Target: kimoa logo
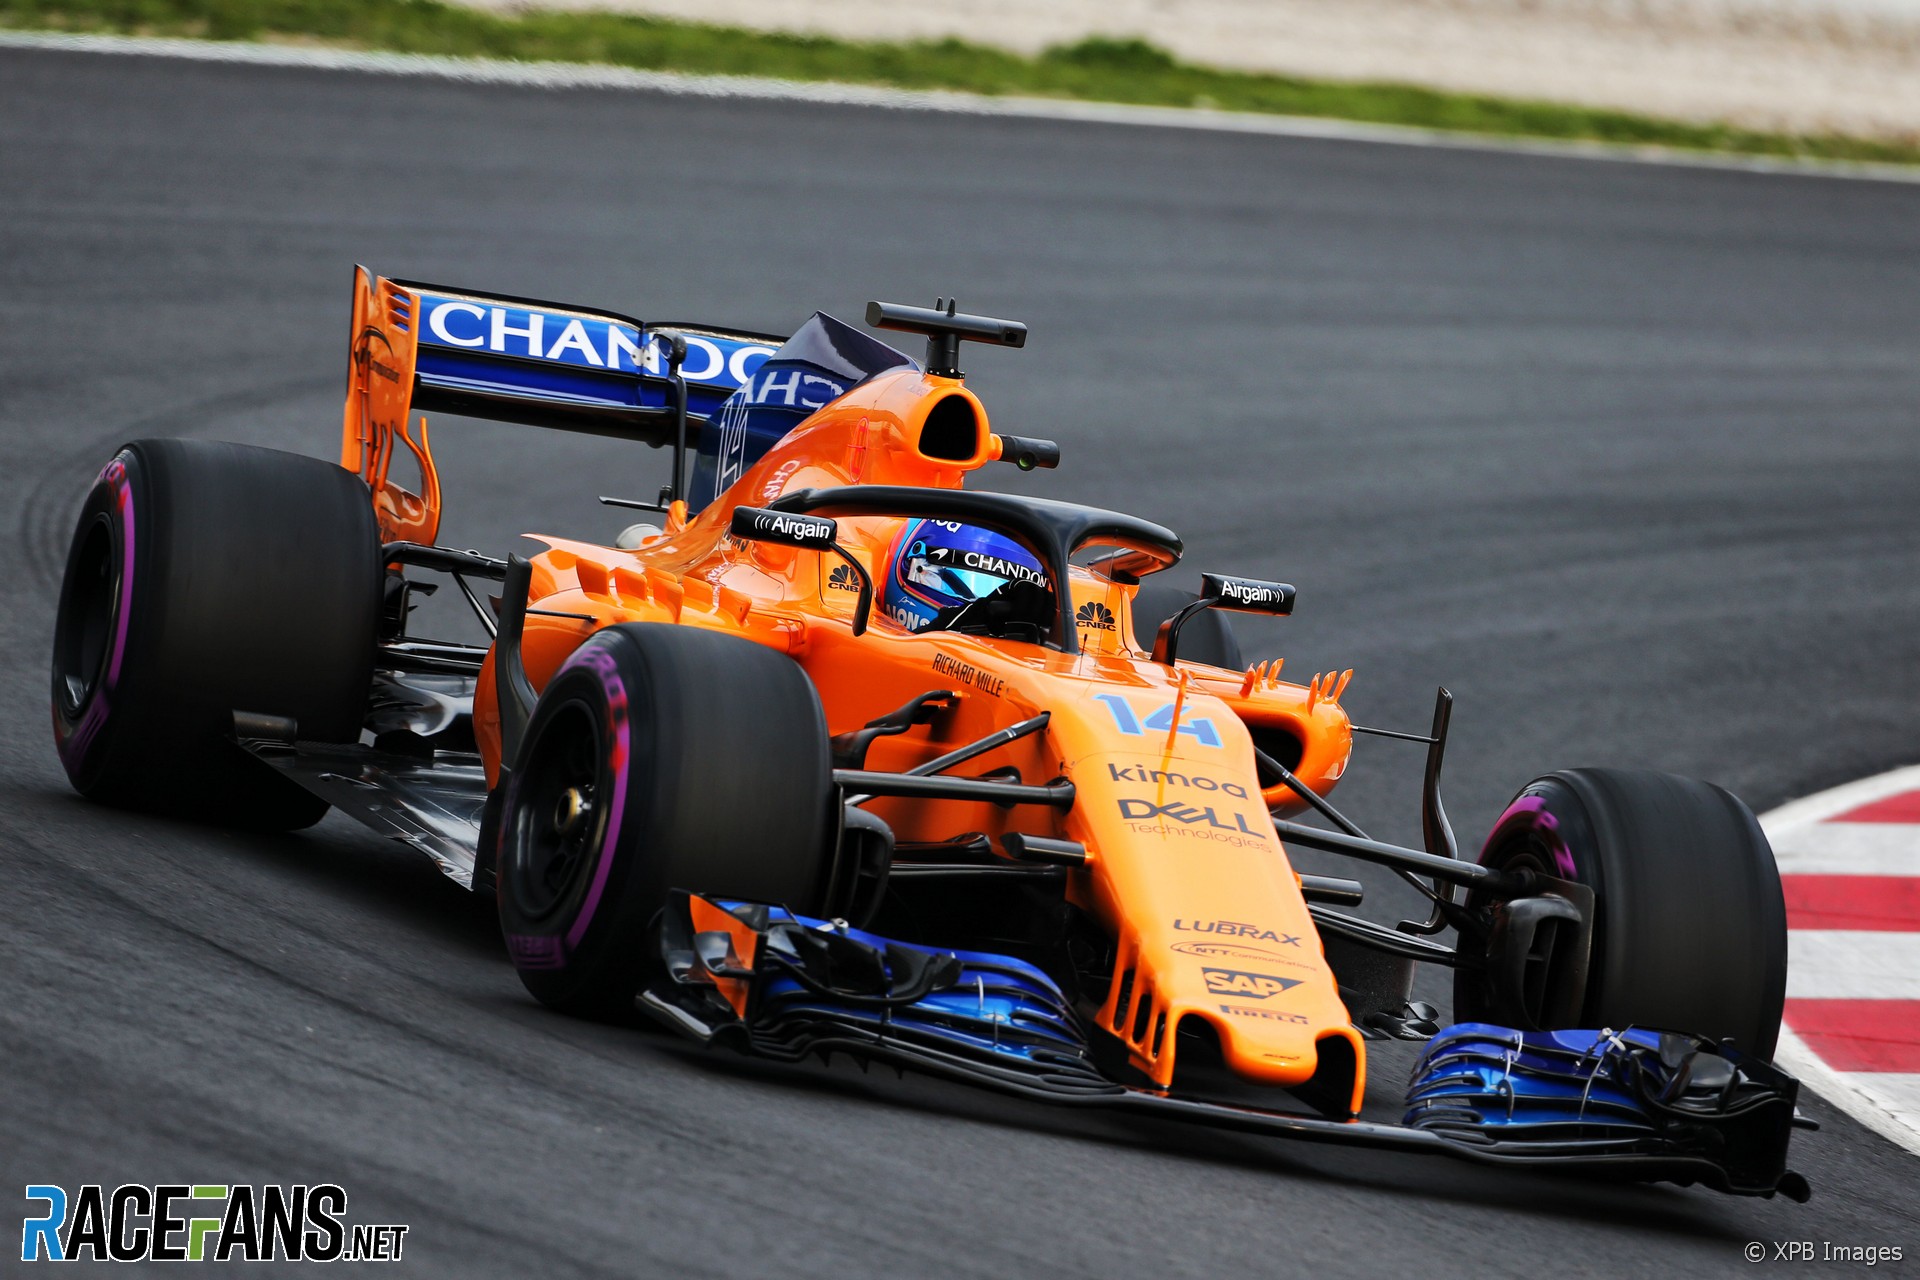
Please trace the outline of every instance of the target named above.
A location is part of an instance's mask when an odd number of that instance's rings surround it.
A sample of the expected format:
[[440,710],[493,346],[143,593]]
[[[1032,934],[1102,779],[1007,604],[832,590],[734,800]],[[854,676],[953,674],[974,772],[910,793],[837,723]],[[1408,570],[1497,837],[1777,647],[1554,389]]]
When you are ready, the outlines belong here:
[[1164,784],[1202,791],[1219,792],[1241,799],[1249,798],[1247,790],[1241,783],[1223,782],[1201,775],[1149,769],[1139,765],[1119,766],[1109,763],[1108,767],[1111,781],[1151,784]]
[[1081,627],[1107,631],[1114,631],[1114,620],[1111,611],[1104,605],[1098,602],[1087,602],[1076,611],[1076,621]]
[[1263,1000],[1301,984],[1303,980],[1242,971],[1214,968],[1203,968],[1202,973],[1210,994]]
[[834,568],[829,577],[828,584],[831,589],[857,592],[859,588],[859,583],[852,567],[842,563]]

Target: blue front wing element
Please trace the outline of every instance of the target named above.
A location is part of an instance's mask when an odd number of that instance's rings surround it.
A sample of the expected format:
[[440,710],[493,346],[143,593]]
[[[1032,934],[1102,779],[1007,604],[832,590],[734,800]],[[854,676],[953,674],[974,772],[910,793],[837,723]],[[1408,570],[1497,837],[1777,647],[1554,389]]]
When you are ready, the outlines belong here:
[[1093,1067],[1079,1019],[1054,981],[1040,969],[1013,957],[905,944],[839,923],[795,915],[781,907],[712,899],[707,901],[752,926],[759,940],[744,1019],[717,993],[716,980],[746,980],[728,966],[725,939],[693,930],[684,895],[675,895],[657,926],[657,943],[671,979],[646,991],[641,1005],[678,1027],[712,1039],[734,1039],[756,1054],[789,1060],[835,1051],[916,1061],[937,1070],[944,1066],[976,1075],[983,1071],[1036,1087],[1066,1092],[1117,1090]]
[[1797,1082],[1767,1062],[1694,1036],[1641,1028],[1528,1032],[1469,1022],[1444,1029],[1430,1040],[1408,1083],[1405,1125],[1454,1139],[1522,1154],[1636,1153],[1707,1160],[1731,1186],[1778,1190],[1804,1200],[1806,1181],[1785,1169],[1786,1148],[1795,1120]]
[[732,928],[702,931],[693,928],[692,895],[675,890],[655,923],[654,946],[667,976],[640,994],[640,1007],[684,1034],[784,1062],[842,1052],[857,1059],[890,1061],[1028,1097],[1106,1107],[1250,1132],[1449,1155],[1498,1165],[1572,1169],[1614,1177],[1702,1183],[1737,1194],[1807,1198],[1807,1181],[1785,1167],[1798,1083],[1770,1064],[1696,1037],[1649,1030],[1528,1032],[1481,1024],[1451,1026],[1431,1039],[1411,1077],[1403,1126],[1342,1120],[1195,1099],[1110,1081],[1094,1064],[1085,1028],[1057,984],[1043,971],[1012,957],[902,943],[837,922],[799,916],[774,905],[702,899],[731,917]]

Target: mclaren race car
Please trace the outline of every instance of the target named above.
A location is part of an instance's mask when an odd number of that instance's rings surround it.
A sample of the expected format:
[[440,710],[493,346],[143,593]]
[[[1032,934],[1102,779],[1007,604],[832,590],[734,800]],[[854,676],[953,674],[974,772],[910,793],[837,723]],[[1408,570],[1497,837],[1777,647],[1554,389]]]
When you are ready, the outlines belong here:
[[[331,806],[420,851],[495,908],[511,961],[534,998],[574,1016],[643,1013],[691,1039],[774,1061],[840,1054],[955,1078],[1014,1095],[1258,1133],[1804,1199],[1808,1184],[1785,1165],[1798,1084],[1770,1063],[1784,1002],[1786,951],[1782,887],[1750,810],[1716,786],[1646,771],[1565,769],[1524,786],[1473,859],[1460,856],[1439,793],[1451,698],[1443,689],[1422,733],[1357,726],[1341,704],[1350,671],[1284,681],[1278,663],[1244,664],[1224,614],[1291,612],[1293,585],[1206,573],[1197,597],[1156,583],[1183,555],[1175,531],[1116,511],[966,487],[982,467],[1053,468],[1058,445],[997,431],[958,366],[963,342],[1023,346],[1024,325],[936,307],[870,304],[867,325],[925,339],[921,360],[822,313],[785,336],[678,324],[356,273],[340,465],[233,443],[135,440],[108,462],[84,503],[66,571],[53,650],[52,710],[58,752],[76,789],[99,801],[268,829],[311,825]],[[612,547],[552,536],[531,560],[439,545],[441,494],[422,410],[608,436],[671,450],[671,479],[654,500],[603,499],[641,514]],[[1422,849],[1375,841],[1329,802],[1359,733],[1408,740],[1425,751]],[[1425,918],[1387,926],[1359,915],[1359,881],[1293,870],[1290,845],[1392,868],[1431,903]],[[1399,1124],[1360,1120],[1370,1042],[1424,1041]],[[408,629],[421,594],[451,585],[491,643],[426,638]],[[1419,963],[1453,971],[1455,1025],[1411,996]]]

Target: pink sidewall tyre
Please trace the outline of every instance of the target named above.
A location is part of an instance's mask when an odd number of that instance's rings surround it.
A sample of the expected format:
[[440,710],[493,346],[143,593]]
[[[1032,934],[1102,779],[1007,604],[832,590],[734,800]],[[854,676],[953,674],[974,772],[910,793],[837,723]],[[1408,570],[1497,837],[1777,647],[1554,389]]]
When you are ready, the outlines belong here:
[[825,894],[838,823],[826,726],[817,694],[801,668],[784,656],[738,637],[681,626],[629,624],[601,630],[572,655],[543,690],[507,779],[500,813],[496,889],[502,932],[524,984],[543,1004],[585,1017],[620,1017],[652,972],[647,930],[672,888],[777,903],[799,912],[817,912]]

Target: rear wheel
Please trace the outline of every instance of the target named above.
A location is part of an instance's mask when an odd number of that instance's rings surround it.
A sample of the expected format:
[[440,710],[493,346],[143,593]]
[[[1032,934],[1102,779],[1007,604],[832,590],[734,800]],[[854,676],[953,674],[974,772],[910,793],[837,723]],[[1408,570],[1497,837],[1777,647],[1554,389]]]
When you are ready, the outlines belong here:
[[303,739],[352,742],[360,731],[371,678],[381,574],[375,523],[365,484],[338,465],[234,443],[147,439],[127,445],[103,470],[87,497],[73,540],[57,613],[52,669],[52,707],[57,749],[74,787],[92,800],[245,826],[287,829],[311,825],[327,807],[232,742],[232,712],[239,710],[292,718]]
[[738,637],[668,625],[629,624],[600,630],[575,652],[542,692],[505,788],[498,824],[497,894],[502,928],[522,982],[544,1005],[584,1016],[610,1016],[626,1010],[652,969],[646,929],[672,889],[780,903],[801,914],[817,912],[824,898],[837,826],[828,737],[818,696],[804,673],[789,659]]
[[[1776,1043],[1783,1009],[1787,962],[1785,914],[1781,883],[1770,847],[1750,809],[1727,791],[1703,782],[1650,771],[1597,769],[1561,770],[1525,787],[1498,820],[1479,860],[1486,865],[1530,869],[1585,885],[1595,892],[1595,923],[1583,998],[1576,998],[1580,1013],[1564,1026],[1622,1028],[1631,1024],[1733,1040],[1740,1049],[1770,1059]],[[1456,971],[1455,1019],[1536,1029],[1538,1010],[1507,1006],[1475,973]],[[1549,975],[1532,989],[1552,988]]]

